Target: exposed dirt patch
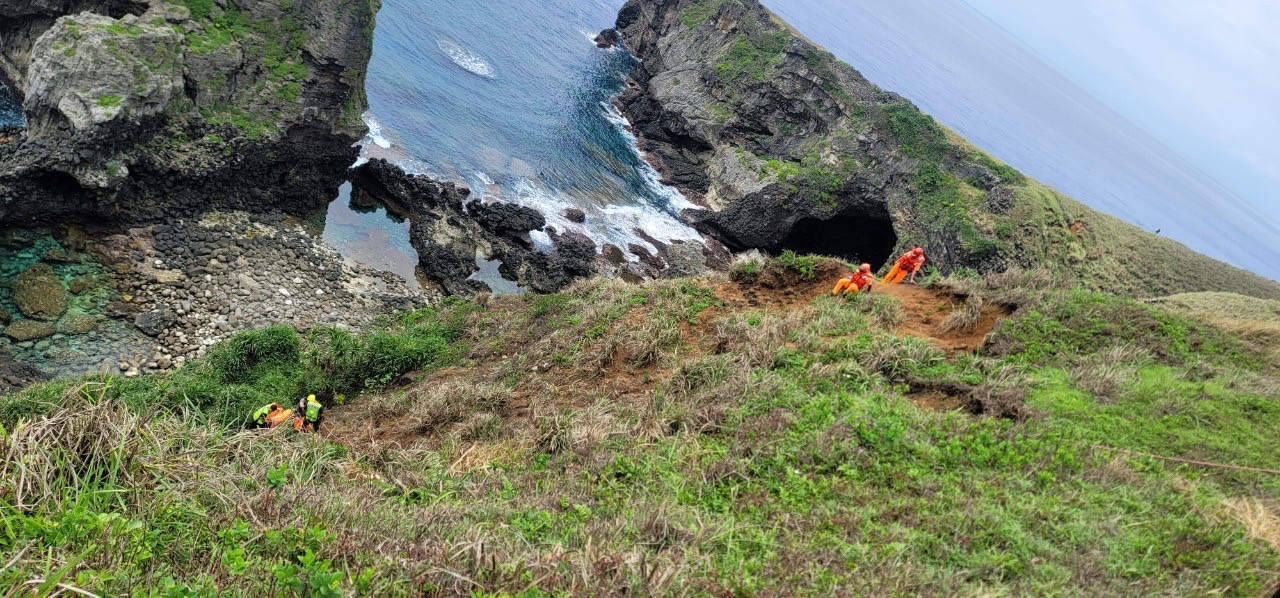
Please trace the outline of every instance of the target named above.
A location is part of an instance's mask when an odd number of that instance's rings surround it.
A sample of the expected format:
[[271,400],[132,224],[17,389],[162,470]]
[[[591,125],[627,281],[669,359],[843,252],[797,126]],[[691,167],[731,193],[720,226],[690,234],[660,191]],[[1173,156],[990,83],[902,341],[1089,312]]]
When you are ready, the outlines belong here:
[[954,383],[943,383],[909,378],[907,382],[911,389],[908,398],[918,406],[924,409],[939,412],[949,412],[959,410],[969,414],[1003,418],[1022,421],[1035,415],[1025,404],[1026,395],[1023,389],[1006,387],[978,386]]
[[[716,322],[725,315],[745,311],[784,312],[803,309],[828,293],[835,280],[850,273],[837,262],[819,262],[810,278],[788,271],[766,270],[747,283],[719,278],[699,283],[715,296],[715,303],[689,320],[681,319],[669,334],[679,334],[680,360],[644,354],[644,345],[625,342],[626,333],[652,324],[652,307],[642,303],[632,307],[611,324],[611,332],[598,341],[581,343],[572,357],[549,355],[545,339],[556,332],[554,327],[520,326],[501,328],[502,339],[487,338],[483,331],[470,341],[473,348],[462,364],[402,380],[398,389],[375,399],[384,407],[352,406],[332,409],[323,434],[343,444],[368,447],[429,445],[447,437],[469,439],[483,430],[484,417],[500,417],[503,429],[518,429],[526,442],[555,432],[564,422],[553,421],[553,415],[570,410],[580,413],[603,400],[643,411],[654,392],[680,370],[681,364],[723,352],[717,345]],[[950,355],[977,350],[1006,310],[994,305],[985,307],[976,325],[970,331],[945,332],[942,325],[949,314],[964,305],[963,297],[910,285],[876,286],[874,292],[890,295],[901,303],[904,321],[895,332],[927,339]],[[925,409],[1024,418],[1021,399],[977,387],[916,387],[912,399]],[[527,301],[513,296],[490,299],[485,312],[494,322],[517,321],[529,312]],[[466,388],[486,386],[504,388],[502,400],[490,404],[482,413],[449,405],[473,402]],[[457,388],[458,392],[442,403],[438,398],[440,388]],[[511,439],[491,439],[508,451]]]
[[984,306],[980,317],[971,330],[945,330],[944,323],[949,315],[964,303],[964,298],[954,295],[909,284],[878,285],[872,290],[894,297],[901,302],[904,318],[902,325],[897,330],[897,334],[923,337],[945,351],[949,358],[959,353],[973,352],[979,349],[999,321],[1011,313],[1007,307],[996,305]]

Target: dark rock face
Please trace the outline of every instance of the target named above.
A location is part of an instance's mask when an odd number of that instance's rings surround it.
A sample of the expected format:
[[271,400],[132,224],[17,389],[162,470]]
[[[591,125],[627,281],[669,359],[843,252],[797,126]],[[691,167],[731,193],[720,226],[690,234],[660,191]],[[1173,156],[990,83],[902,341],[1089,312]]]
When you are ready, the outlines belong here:
[[[1007,182],[960,147],[947,141],[941,128],[899,96],[879,89],[856,71],[781,26],[756,0],[716,3],[693,0],[631,0],[621,9],[616,26],[628,48],[642,59],[618,101],[665,181],[678,187],[705,208],[686,215],[731,249],[795,250],[817,252],[880,265],[906,244],[921,242],[931,247],[932,263],[946,270],[963,265],[984,270],[1000,269],[1003,257],[991,251],[989,219],[957,210],[939,217],[921,208],[920,176],[930,171],[984,193]],[[738,46],[754,48],[750,57],[734,52]],[[700,22],[689,21],[692,15],[704,15]]]
[[139,314],[135,319],[134,323],[137,328],[145,334],[152,337],[157,337],[161,335],[175,322],[176,318],[174,314],[166,309],[156,309]]
[[49,376],[30,364],[14,360],[11,356],[7,354],[0,354],[0,393],[6,393],[16,391],[35,383],[49,380]]
[[535,292],[552,292],[564,287],[577,278],[592,275],[596,270],[596,250],[594,242],[580,234],[549,231],[554,247],[550,253],[538,252],[529,236],[530,231],[542,229],[547,225],[543,214],[531,208],[510,204],[469,201],[470,191],[450,183],[440,183],[425,177],[409,175],[384,160],[374,160],[351,170],[350,177],[358,193],[364,193],[387,205],[390,210],[409,220],[411,242],[419,254],[421,266],[430,278],[450,294],[469,294],[485,289],[483,283],[467,279],[478,270],[477,255],[502,262],[500,274]]
[[[233,4],[219,2],[196,13],[163,0],[0,0],[0,67],[23,94],[28,130],[0,147],[0,224],[34,225],[75,219],[102,219],[132,223],[226,208],[302,213],[316,209],[336,190],[358,150],[351,145],[365,132],[360,116],[365,106],[363,86],[377,1],[320,0],[284,3],[271,0],[239,0]],[[214,22],[234,10],[244,32],[229,41]],[[267,39],[279,44],[282,50],[268,59],[262,55]]]

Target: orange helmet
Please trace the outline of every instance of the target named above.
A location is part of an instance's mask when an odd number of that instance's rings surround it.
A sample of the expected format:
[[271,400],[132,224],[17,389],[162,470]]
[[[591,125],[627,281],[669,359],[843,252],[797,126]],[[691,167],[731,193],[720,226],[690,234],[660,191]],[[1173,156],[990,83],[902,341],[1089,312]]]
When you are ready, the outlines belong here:
[[871,272],[871,267],[868,263],[864,263],[860,266],[859,270],[863,272]]
[[920,247],[917,247],[912,250],[912,254],[919,256],[924,254],[924,250]]

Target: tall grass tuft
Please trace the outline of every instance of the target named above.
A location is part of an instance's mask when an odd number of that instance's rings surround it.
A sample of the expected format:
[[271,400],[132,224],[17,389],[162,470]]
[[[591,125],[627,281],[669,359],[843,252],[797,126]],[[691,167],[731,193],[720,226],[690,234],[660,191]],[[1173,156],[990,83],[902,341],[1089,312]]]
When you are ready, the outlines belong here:
[[985,301],[981,295],[973,294],[966,298],[961,307],[952,311],[943,321],[940,328],[942,332],[947,333],[957,332],[962,333],[971,333],[980,322],[985,304]]

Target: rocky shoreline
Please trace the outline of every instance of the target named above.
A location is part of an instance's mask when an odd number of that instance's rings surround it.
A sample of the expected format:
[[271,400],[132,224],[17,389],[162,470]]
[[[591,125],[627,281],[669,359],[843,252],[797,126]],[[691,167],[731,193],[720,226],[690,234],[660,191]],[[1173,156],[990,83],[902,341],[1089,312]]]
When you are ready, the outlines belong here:
[[[42,374],[63,376],[99,372],[136,376],[144,372],[167,370],[204,355],[208,347],[240,331],[283,322],[303,331],[317,326],[366,327],[383,314],[429,306],[440,297],[394,275],[349,262],[322,241],[318,232],[301,220],[278,214],[254,215],[241,212],[209,212],[202,217],[102,234],[71,228],[61,232],[58,239],[33,231],[9,231],[10,244],[27,245],[10,256],[11,271],[5,271],[4,303],[13,309],[0,346],[10,357],[0,362],[34,365]],[[4,384],[5,370],[0,367],[0,385]]]

